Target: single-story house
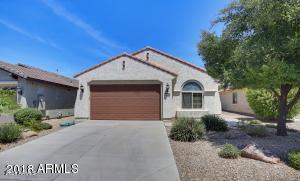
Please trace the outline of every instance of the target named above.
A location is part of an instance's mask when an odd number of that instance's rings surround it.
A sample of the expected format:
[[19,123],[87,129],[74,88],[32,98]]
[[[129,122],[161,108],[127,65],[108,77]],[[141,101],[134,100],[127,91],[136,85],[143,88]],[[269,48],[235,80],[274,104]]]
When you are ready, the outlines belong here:
[[220,95],[222,110],[232,112],[245,114],[254,115],[254,113],[250,107],[247,100],[246,95],[246,89],[227,89],[219,91]]
[[0,61],[0,89],[7,89],[16,90],[17,94],[17,103],[21,105],[22,108],[36,108],[42,111],[44,115],[50,118],[58,117],[63,116],[69,116],[74,114],[74,107],[78,86],[78,81],[74,79],[69,78],[37,68],[22,64],[11,64],[6,62]]
[[207,74],[205,70],[173,56],[150,47],[146,47],[132,54],[123,53],[84,71],[74,76],[79,80],[79,87],[75,107],[75,118],[86,118],[94,120],[154,120],[171,119],[175,117],[200,117],[207,114],[221,114],[221,106],[217,82]]

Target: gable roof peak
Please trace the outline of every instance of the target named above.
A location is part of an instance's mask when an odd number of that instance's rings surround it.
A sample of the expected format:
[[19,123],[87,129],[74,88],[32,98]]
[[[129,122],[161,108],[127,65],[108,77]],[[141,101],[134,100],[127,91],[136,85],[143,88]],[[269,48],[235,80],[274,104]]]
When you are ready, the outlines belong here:
[[147,46],[131,54],[132,55],[134,56],[142,52],[150,50],[151,51],[156,53],[173,60],[183,64],[191,67],[201,72],[206,73],[207,73],[205,69],[197,66],[193,64],[176,57],[169,54],[161,51],[157,49],[150,47],[151,46]]
[[177,76],[177,74],[175,73],[158,66],[151,63],[145,61],[139,58],[125,52],[117,56],[115,56],[101,63],[94,66],[79,73],[75,75],[74,74],[74,78],[76,78],[83,74],[84,74],[99,67],[117,59],[121,57],[126,57],[134,60],[139,62],[157,69],[164,72],[172,75],[173,76]]

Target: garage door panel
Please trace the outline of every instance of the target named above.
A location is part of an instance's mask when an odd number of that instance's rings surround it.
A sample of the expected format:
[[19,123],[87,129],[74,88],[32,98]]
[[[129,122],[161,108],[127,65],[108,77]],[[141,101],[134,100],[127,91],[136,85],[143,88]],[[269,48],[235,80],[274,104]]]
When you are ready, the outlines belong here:
[[104,92],[98,93],[100,92],[92,93],[94,97],[101,97],[99,98],[105,97],[109,98],[114,97],[121,97],[119,98],[126,97],[136,98],[141,97],[151,97],[156,96],[154,97],[160,96],[160,93],[158,92],[148,92],[145,91],[141,92]]
[[132,108],[128,106],[127,108],[119,107],[121,106],[117,107],[105,106],[107,107],[101,106],[103,107],[99,107],[93,108],[93,111],[102,110],[101,112],[110,113],[116,113],[115,109],[116,110],[118,110],[117,113],[120,114],[133,114],[141,112],[145,114],[150,114],[148,113],[157,114],[158,110],[155,108],[157,107],[146,107],[146,106],[138,108],[139,107],[136,107]]
[[98,117],[104,118],[101,120],[158,120],[160,119],[155,118],[159,116],[159,114],[97,114],[93,116]]
[[[96,107],[99,106],[124,106],[122,105],[126,104],[126,106],[135,107],[144,106],[148,106],[155,105],[159,104],[159,101],[154,99],[145,99],[141,100],[137,99],[138,100],[126,99],[121,99],[123,100],[115,99],[117,100],[111,99],[96,99],[92,101],[92,105],[93,103]],[[147,103],[147,105],[144,104]]]
[[160,85],[95,85],[90,87],[91,93],[91,119],[98,119],[102,120],[104,119],[111,120],[115,119],[120,120],[160,120],[160,113],[161,109],[160,104]]

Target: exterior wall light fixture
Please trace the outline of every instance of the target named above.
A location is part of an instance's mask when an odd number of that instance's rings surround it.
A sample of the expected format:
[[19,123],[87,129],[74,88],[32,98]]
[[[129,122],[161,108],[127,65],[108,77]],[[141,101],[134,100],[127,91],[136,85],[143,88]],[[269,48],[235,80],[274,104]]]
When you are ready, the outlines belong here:
[[81,83],[80,88],[80,90],[83,94],[84,90],[84,87]]
[[168,83],[167,82],[165,92],[164,93],[164,97],[167,98],[170,94],[170,87]]
[[23,92],[22,88],[18,86],[17,88],[17,92],[20,96],[21,94],[22,96]]

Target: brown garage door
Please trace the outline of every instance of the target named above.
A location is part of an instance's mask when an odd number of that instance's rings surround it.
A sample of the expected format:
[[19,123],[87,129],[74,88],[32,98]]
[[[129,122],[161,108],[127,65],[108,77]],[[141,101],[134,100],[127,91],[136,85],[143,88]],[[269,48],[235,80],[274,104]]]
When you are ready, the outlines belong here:
[[91,119],[96,120],[160,120],[160,85],[153,85],[93,85],[90,87],[91,93]]

